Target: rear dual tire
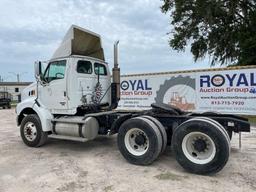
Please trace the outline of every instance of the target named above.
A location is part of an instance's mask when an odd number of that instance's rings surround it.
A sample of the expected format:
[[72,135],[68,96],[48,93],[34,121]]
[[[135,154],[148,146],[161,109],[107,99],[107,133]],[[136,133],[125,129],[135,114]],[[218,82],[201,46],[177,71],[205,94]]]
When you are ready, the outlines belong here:
[[[217,115],[221,114],[217,112],[208,111],[201,114],[205,115]],[[228,135],[230,140],[232,139],[233,132],[232,129],[225,129]],[[220,124],[216,121],[207,117],[201,117],[199,118],[204,118],[209,119],[216,122],[219,126]],[[221,127],[223,127],[222,124]]]
[[164,128],[159,126],[159,121],[152,117],[146,116],[138,117],[130,119],[124,122],[121,126],[119,130],[118,137],[118,146],[121,153],[125,159],[129,162],[133,164],[140,165],[148,165],[152,163],[160,154],[166,147],[167,139],[166,133],[162,133]]
[[182,167],[190,172],[198,174],[211,174],[215,173],[219,171],[224,167],[228,160],[230,151],[230,140],[228,135],[225,129],[219,124],[215,121],[211,119],[207,118],[201,118],[197,118],[191,119],[183,123],[178,127],[174,131],[172,139],[172,147],[177,161]]
[[156,125],[160,132],[163,144],[162,142],[161,154],[162,153],[165,151],[167,144],[167,135],[166,131],[164,127],[160,122],[161,121],[159,121],[155,118],[151,116],[143,116],[143,118],[145,118],[151,121]]

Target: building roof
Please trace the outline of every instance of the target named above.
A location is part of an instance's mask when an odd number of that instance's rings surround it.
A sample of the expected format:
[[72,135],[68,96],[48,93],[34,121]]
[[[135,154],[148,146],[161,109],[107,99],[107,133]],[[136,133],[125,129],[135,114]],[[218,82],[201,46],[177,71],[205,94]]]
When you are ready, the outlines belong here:
[[27,86],[31,84],[33,82],[0,82],[0,86]]

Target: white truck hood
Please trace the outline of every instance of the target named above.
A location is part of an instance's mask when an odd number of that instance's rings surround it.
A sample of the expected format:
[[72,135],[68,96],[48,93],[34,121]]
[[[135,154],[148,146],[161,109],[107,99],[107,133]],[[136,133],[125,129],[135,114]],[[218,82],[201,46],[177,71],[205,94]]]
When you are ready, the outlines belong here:
[[[37,95],[36,90],[37,92],[37,84],[38,83],[34,82],[25,88],[23,90],[21,94],[21,99],[22,101],[28,98],[31,98],[31,95],[30,97],[29,92],[33,90]],[[36,97],[36,95],[33,96]]]
[[72,25],[64,37],[62,42],[53,55],[52,58],[53,59],[70,56],[71,55],[79,55],[92,57],[98,59],[105,61],[104,55],[104,51],[102,47],[100,35],[90,31],[74,25]]

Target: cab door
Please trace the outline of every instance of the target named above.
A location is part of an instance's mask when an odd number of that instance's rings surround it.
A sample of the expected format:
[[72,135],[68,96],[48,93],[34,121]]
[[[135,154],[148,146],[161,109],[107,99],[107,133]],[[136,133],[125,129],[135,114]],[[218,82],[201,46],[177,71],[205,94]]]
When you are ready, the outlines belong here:
[[66,60],[56,60],[58,61],[53,61],[49,63],[45,71],[42,79],[45,83],[39,90],[39,98],[43,105],[53,113],[60,113],[64,110],[68,109],[68,103],[66,85],[67,73],[66,64]]
[[111,84],[111,80],[109,72],[107,67],[106,64],[95,62],[94,64],[94,68],[95,78],[99,80],[96,81],[100,84],[99,85],[95,84],[96,86],[94,91],[95,93],[95,98],[96,102],[106,103],[111,104],[111,92],[109,88]]

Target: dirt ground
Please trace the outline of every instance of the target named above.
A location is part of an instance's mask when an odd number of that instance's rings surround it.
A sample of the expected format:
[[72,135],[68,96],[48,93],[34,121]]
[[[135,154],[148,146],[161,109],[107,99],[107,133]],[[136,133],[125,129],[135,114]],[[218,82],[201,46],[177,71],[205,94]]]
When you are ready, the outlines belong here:
[[256,129],[253,129],[251,133],[244,133],[242,136],[242,150],[240,151],[238,147],[238,135],[234,135],[232,142],[232,146],[231,155],[229,161],[222,171],[215,175],[211,176],[201,176],[188,173],[178,165],[169,149],[150,166],[137,166],[129,164],[121,155],[118,150],[115,136],[107,137],[100,137],[93,141],[84,143],[56,140],[51,139],[45,146],[38,148],[30,148],[24,145],[19,135],[19,130],[16,126],[15,117],[15,112],[12,108],[11,110],[0,110],[0,192],[17,192],[66,191],[97,191],[110,192],[114,191],[118,192],[127,191],[145,192],[150,191],[194,191],[198,192],[213,191],[219,192],[222,191],[229,192],[256,191]]

